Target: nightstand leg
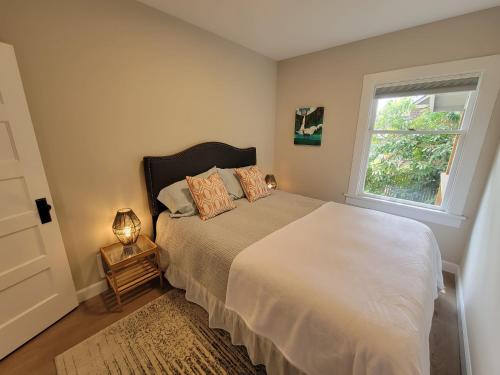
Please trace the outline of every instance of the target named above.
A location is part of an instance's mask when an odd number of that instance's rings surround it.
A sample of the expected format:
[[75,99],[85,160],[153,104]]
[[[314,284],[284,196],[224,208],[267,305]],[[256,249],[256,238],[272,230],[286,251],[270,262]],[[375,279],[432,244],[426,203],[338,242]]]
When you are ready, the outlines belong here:
[[116,297],[118,308],[121,310],[119,311],[123,311],[122,305],[121,298],[119,293],[116,293]]
[[112,276],[113,280],[115,294],[118,307],[121,310],[119,311],[123,311],[122,306],[120,294],[118,290],[118,283],[114,271],[111,271]]

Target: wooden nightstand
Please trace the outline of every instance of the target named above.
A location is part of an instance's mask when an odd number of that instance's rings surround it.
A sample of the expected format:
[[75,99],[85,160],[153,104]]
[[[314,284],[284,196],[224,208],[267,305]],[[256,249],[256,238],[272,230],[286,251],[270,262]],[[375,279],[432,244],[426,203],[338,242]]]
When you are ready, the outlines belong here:
[[130,252],[124,252],[122,244],[118,242],[100,249],[101,254],[106,270],[106,276],[109,284],[115,293],[118,305],[121,309],[121,295],[149,281],[159,277],[161,286],[163,288],[163,279],[162,274],[159,268],[159,250],[156,244],[146,236],[140,235]]

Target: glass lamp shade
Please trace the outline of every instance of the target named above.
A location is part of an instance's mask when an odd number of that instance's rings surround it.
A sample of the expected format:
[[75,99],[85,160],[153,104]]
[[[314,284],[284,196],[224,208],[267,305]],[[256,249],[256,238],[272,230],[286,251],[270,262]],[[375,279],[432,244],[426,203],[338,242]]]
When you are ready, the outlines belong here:
[[117,211],[113,224],[112,228],[114,233],[118,239],[122,244],[126,246],[135,243],[139,235],[141,227],[141,223],[139,219],[135,214],[130,208],[124,208]]
[[268,188],[273,189],[273,190],[277,188],[277,183],[275,178],[274,175],[270,174],[269,174],[265,176],[265,181],[268,187]]

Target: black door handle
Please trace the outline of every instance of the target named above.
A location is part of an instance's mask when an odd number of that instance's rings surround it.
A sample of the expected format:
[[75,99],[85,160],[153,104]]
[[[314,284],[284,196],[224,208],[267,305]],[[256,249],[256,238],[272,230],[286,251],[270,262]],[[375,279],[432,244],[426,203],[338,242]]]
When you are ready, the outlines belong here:
[[50,211],[52,207],[51,205],[47,203],[46,198],[40,198],[35,200],[35,201],[40,219],[42,224],[44,224],[52,221],[50,213]]

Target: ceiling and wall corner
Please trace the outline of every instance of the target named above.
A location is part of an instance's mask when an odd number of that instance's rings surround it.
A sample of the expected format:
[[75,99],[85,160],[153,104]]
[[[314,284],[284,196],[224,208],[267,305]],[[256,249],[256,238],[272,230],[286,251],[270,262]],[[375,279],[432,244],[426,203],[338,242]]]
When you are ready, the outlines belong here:
[[276,60],[281,60],[375,36],[416,26],[500,5],[500,0],[439,0],[400,1],[386,0],[371,1],[359,0],[263,0],[244,1],[224,0],[194,0],[186,1],[164,0],[137,0],[162,11]]

